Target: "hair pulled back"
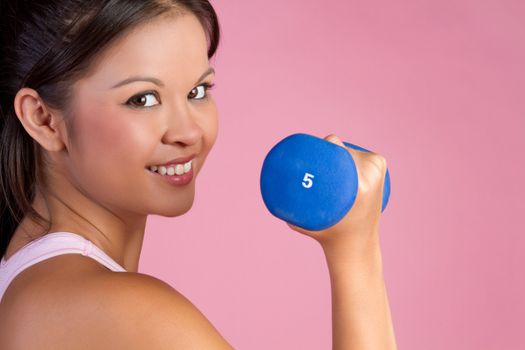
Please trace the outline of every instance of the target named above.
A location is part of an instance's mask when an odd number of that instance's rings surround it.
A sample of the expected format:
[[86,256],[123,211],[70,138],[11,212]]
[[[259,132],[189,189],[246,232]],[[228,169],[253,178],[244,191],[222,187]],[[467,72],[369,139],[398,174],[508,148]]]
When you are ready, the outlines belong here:
[[37,213],[32,205],[37,188],[43,187],[41,147],[25,130],[14,111],[14,97],[22,87],[34,88],[49,106],[61,110],[67,110],[71,85],[87,71],[92,63],[109,44],[134,27],[146,21],[173,10],[190,12],[198,18],[206,33],[208,41],[208,59],[214,55],[219,43],[220,31],[217,14],[208,0],[70,0],[0,0],[0,258],[4,255],[11,238],[25,215],[48,231],[51,223]]

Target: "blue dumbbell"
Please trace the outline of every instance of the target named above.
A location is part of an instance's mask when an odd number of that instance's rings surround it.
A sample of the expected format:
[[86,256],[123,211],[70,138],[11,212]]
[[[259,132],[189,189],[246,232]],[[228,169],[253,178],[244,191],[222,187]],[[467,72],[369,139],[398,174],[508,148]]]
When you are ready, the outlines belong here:
[[[306,134],[299,133],[288,136],[275,145],[266,156],[261,170],[260,187],[264,202],[269,211],[275,216],[289,223],[302,228],[315,231],[325,229],[339,222],[353,206],[358,192],[358,177],[355,163],[350,153],[342,147],[326,140]],[[387,168],[385,179],[381,213],[386,207],[390,194],[390,176]],[[347,147],[362,151],[370,152],[359,146],[344,142]]]

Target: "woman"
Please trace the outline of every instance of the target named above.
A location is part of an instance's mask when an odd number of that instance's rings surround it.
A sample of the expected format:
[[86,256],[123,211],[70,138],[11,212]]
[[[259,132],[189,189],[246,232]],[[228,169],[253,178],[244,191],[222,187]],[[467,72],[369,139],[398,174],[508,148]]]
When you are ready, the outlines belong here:
[[[212,6],[206,0],[53,0],[2,2],[1,123],[1,183],[2,187],[0,294],[0,349],[232,349],[229,344],[191,302],[163,281],[137,272],[147,216],[153,214],[172,217],[184,214],[192,207],[195,190],[195,181],[217,136],[217,109],[208,91],[213,85],[214,70],[209,63],[219,43],[219,24]],[[325,231],[311,232],[289,225],[292,229],[312,237],[321,244],[326,255],[332,283],[334,349],[395,349],[395,341],[382,273],[378,233],[382,188],[386,165],[382,156],[349,149],[359,169],[359,193],[353,208],[341,222]],[[325,138],[344,147],[334,134]]]

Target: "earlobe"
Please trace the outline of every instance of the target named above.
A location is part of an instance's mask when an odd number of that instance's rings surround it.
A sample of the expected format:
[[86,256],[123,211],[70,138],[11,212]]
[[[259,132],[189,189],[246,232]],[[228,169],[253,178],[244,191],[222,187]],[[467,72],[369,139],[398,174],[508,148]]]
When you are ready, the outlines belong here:
[[58,151],[64,148],[61,131],[59,128],[59,122],[62,121],[62,116],[58,113],[49,109],[36,90],[25,87],[18,91],[14,100],[14,109],[17,116],[27,133],[45,149],[49,151]]

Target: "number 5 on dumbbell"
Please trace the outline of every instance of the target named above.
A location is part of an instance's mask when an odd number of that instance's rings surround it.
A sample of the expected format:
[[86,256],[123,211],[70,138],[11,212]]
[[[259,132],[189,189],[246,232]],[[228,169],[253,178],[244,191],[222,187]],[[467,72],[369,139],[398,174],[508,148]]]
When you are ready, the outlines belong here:
[[307,189],[312,187],[313,183],[312,179],[314,178],[314,175],[309,173],[305,173],[302,184],[303,184],[303,187],[307,188]]

